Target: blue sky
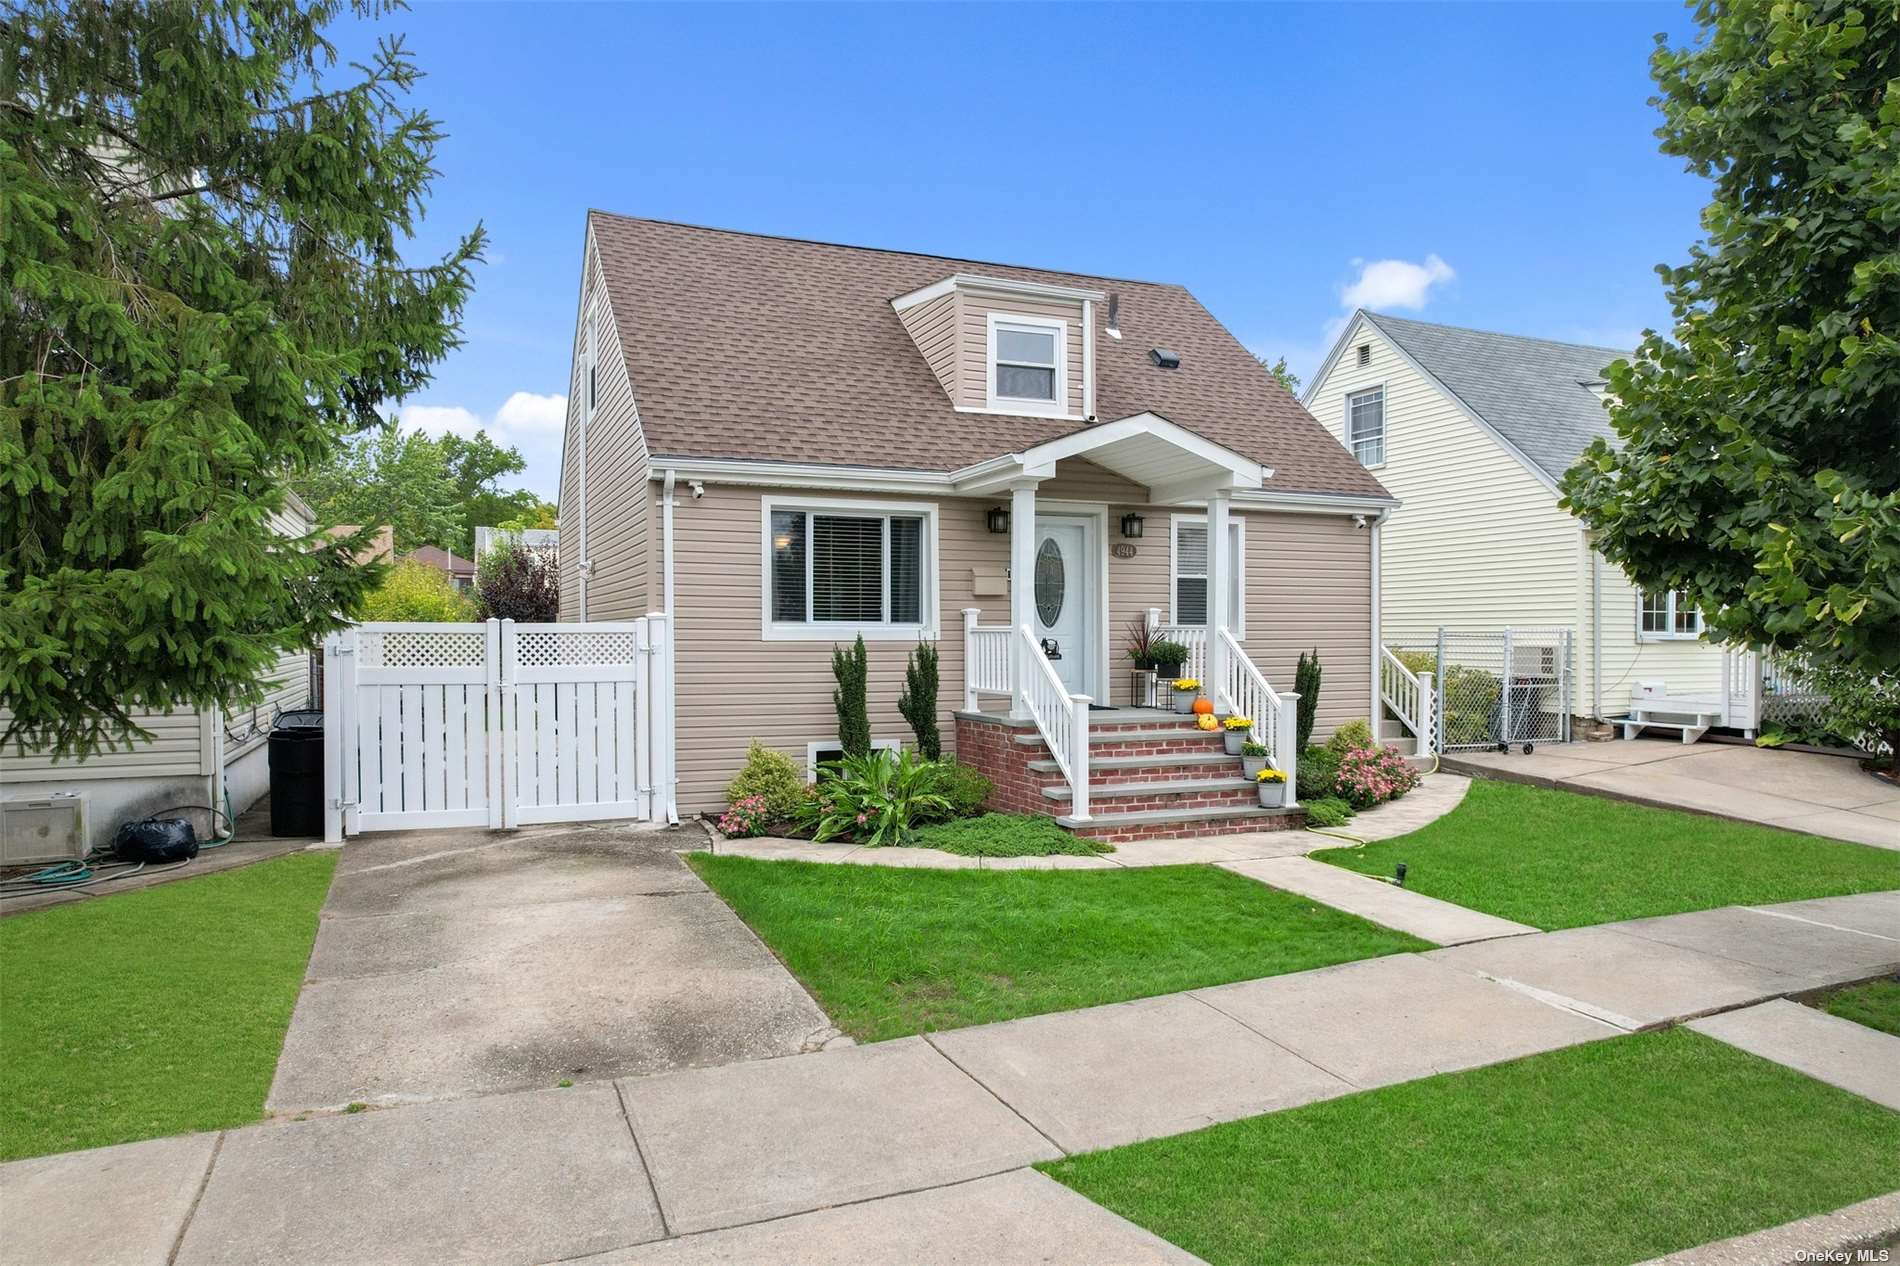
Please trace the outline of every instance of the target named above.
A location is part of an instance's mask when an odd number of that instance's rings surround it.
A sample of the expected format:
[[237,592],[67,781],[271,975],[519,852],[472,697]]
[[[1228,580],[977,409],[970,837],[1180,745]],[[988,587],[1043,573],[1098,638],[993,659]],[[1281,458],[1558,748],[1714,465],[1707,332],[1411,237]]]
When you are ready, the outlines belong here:
[[1352,301],[1428,320],[1618,346],[1668,318],[1654,265],[1684,259],[1707,187],[1657,150],[1646,63],[1656,31],[1683,42],[1694,32],[1686,10],[1668,5],[793,6],[426,3],[338,36],[345,52],[361,49],[368,30],[403,30],[427,76],[415,95],[450,131],[419,255],[481,219],[493,240],[466,318],[466,342],[408,404],[406,420],[435,429],[483,426],[528,457],[527,485],[553,494],[585,209],[589,207],[757,231],[1186,284],[1247,345],[1310,374]]

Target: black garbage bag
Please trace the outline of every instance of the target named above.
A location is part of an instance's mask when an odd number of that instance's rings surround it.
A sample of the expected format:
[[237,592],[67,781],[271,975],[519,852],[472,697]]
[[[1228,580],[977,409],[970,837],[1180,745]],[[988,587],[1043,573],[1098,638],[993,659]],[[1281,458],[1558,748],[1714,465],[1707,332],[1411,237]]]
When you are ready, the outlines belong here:
[[153,818],[123,824],[114,836],[113,853],[121,861],[161,864],[194,859],[201,849],[193,825],[183,818]]

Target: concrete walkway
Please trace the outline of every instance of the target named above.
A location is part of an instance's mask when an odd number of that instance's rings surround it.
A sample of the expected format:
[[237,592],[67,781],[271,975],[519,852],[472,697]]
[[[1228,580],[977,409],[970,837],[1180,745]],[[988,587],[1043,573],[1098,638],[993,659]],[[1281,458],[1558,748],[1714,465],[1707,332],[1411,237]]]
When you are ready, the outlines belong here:
[[1537,928],[1504,919],[1421,894],[1339,867],[1300,856],[1221,863],[1224,868],[1279,889],[1290,891],[1379,924],[1440,945],[1452,945],[1537,932]]
[[[1900,891],[1518,936],[1131,1002],[843,1049],[552,1090],[492,1095],[151,1142],[0,1165],[0,1204],[27,1214],[8,1218],[8,1260],[216,1263],[257,1261],[540,1262],[618,1251],[606,1261],[861,1260],[860,1244],[896,1246],[884,1260],[1184,1260],[1105,1211],[1083,1208],[1020,1170],[1036,1160],[1148,1138],[1731,1009],[1900,968]],[[74,1191],[88,1192],[85,1217],[72,1215]],[[955,1226],[954,1236],[933,1240],[931,1226]]]
[[1624,799],[1655,806],[1689,810],[1900,851],[1900,788],[1866,773],[1853,758],[1717,743],[1685,744],[1657,739],[1540,745],[1531,755],[1467,752],[1445,756],[1445,769]]

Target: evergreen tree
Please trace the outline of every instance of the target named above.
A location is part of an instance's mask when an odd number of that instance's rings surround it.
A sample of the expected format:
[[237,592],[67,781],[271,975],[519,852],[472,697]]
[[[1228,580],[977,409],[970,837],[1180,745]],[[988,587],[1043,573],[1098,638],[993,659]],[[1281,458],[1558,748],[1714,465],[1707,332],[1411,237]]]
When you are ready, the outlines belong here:
[[908,660],[905,687],[898,700],[898,709],[913,729],[920,754],[929,761],[941,760],[942,749],[937,716],[939,681],[938,653],[930,643],[920,643]]
[[832,666],[837,685],[834,696],[840,746],[846,757],[865,756],[871,752],[871,738],[867,699],[868,659],[864,638],[859,634],[852,649],[833,648]]
[[1322,672],[1318,650],[1314,648],[1311,653],[1301,653],[1298,659],[1293,687],[1299,696],[1296,706],[1296,753],[1303,752],[1309,747],[1311,735],[1315,725],[1317,708],[1322,681]]
[[[442,257],[413,266],[401,250],[423,212],[441,128],[403,100],[420,74],[397,37],[339,81],[324,29],[339,13],[339,0],[122,0],[18,0],[0,13],[0,268],[10,285],[0,316],[0,691],[10,738],[73,756],[137,735],[134,709],[251,704],[283,651],[311,646],[378,578],[353,564],[353,542],[285,538],[272,529],[289,481],[380,420],[379,409],[417,389],[451,347],[483,239],[478,228]],[[361,0],[356,13],[378,15],[384,6]]]

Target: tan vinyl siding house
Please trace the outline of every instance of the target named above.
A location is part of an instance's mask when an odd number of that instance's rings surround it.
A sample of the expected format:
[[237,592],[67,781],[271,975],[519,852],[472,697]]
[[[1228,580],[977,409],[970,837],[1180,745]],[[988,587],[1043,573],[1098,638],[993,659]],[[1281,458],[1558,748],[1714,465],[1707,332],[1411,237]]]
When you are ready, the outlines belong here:
[[1720,694],[1724,654],[1703,640],[1654,639],[1639,631],[1637,587],[1590,548],[1583,525],[1560,506],[1557,480],[1593,436],[1610,434],[1601,405],[1601,373],[1619,351],[1470,331],[1362,312],[1354,315],[1303,399],[1330,434],[1349,446],[1349,402],[1367,391],[1384,391],[1383,460],[1370,467],[1404,507],[1383,529],[1381,630],[1388,645],[1428,643],[1439,629],[1486,631],[1508,627],[1569,628],[1575,641],[1575,711],[1580,715],[1615,717],[1627,712],[1636,682],[1658,681],[1673,695]]
[[[590,213],[562,477],[562,618],[610,621],[664,611],[673,625],[676,804],[681,813],[717,811],[753,737],[805,764],[813,751],[836,747],[831,651],[865,632],[873,739],[896,746],[914,741],[896,706],[909,654],[924,640],[940,652],[939,727],[952,750],[965,700],[965,614],[1004,636],[1029,609],[1069,692],[1118,710],[1133,703],[1126,643],[1130,621],[1174,618],[1176,516],[1203,522],[1217,500],[1240,526],[1245,610],[1229,620],[1246,659],[1280,691],[1290,690],[1297,655],[1317,647],[1327,668],[1317,735],[1369,711],[1374,644],[1371,562],[1378,515],[1395,503],[1184,289],[677,225]],[[871,579],[886,616],[862,624],[821,622],[817,587],[837,583],[809,560],[823,530],[869,532]],[[994,526],[997,514],[1030,505],[1037,536],[1071,527],[1052,594],[1038,558],[1035,607],[1011,565],[1019,528]],[[585,416],[588,314],[599,330],[595,411]],[[913,562],[920,574],[917,619],[898,623],[899,589]],[[984,692],[980,709],[1008,711],[1011,695]],[[999,349],[996,328],[1023,335]],[[1013,391],[1053,395],[1041,406]]]

